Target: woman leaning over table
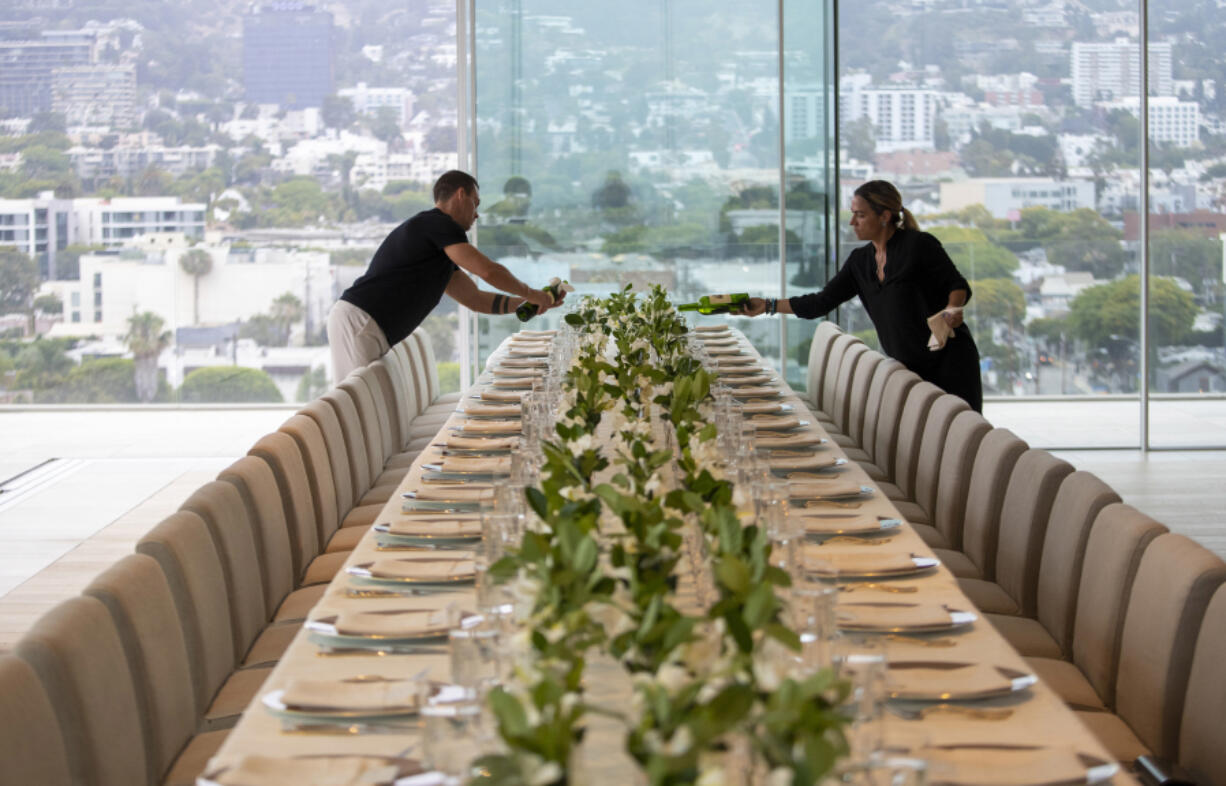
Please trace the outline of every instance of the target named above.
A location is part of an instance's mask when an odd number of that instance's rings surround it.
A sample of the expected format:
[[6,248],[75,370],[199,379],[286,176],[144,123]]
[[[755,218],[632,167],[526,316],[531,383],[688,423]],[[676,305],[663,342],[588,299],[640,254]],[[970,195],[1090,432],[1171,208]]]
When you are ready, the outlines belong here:
[[[875,180],[862,184],[852,198],[850,224],[859,239],[870,242],[852,252],[840,270],[820,292],[780,300],[752,298],[745,315],[788,313],[809,319],[822,316],[857,295],[874,323],[882,350],[928,381],[965,399],[977,413],[983,410],[978,350],[960,310],[970,297],[970,287],[935,237],[920,230],[912,214],[903,207],[900,192],[887,181]],[[943,348],[930,351],[928,318],[939,312],[953,331]]]

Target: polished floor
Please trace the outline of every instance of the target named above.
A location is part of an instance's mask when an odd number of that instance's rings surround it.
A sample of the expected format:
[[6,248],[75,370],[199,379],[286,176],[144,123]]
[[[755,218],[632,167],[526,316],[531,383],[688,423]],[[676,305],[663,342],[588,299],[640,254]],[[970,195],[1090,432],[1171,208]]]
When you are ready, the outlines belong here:
[[[241,410],[77,411],[0,411],[0,652],[6,651],[39,616],[61,600],[80,592],[99,572],[127,553],[145,532],[180,505],[190,493],[247,450],[256,439],[281,425],[293,408]],[[1056,451],[1076,467],[1096,473],[1119,492],[1124,500],[1226,557],[1226,451],[1140,452],[1133,450]],[[995,423],[1010,428],[1036,446],[1084,425],[1090,413],[1075,416],[1064,432],[1052,420],[1053,408],[988,406],[987,416]],[[1117,420],[1125,430],[1124,415],[1098,410],[1098,417]],[[1215,429],[1226,420],[1214,420]]]

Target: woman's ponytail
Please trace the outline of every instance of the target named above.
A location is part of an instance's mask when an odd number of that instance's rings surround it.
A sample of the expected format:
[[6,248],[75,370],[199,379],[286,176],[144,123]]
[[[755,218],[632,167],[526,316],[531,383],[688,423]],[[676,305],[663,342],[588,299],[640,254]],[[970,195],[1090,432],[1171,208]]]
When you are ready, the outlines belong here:
[[910,230],[919,230],[919,226],[912,212],[904,207],[899,206],[899,213],[902,219],[902,228]]

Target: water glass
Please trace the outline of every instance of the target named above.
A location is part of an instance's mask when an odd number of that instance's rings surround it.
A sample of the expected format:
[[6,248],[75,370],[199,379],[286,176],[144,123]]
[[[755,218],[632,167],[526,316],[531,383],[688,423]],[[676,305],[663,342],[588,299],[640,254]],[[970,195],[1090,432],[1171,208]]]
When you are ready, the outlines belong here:
[[494,496],[493,511],[497,514],[523,515],[527,512],[526,487],[523,483],[517,483],[507,480],[494,482]]
[[422,722],[422,736],[421,740],[423,765],[428,769],[440,772],[463,783],[472,775],[472,761],[491,748],[492,736],[485,727],[482,702],[476,695],[457,686],[444,686],[441,692],[423,701],[420,711]]
[[848,735],[853,761],[869,761],[878,757],[883,745],[883,714],[887,693],[887,663],[884,645],[879,639],[863,637],[852,639],[844,639],[837,658],[842,677],[850,681],[852,688],[851,704],[852,716]]
[[838,590],[834,587],[802,582],[794,584],[788,595],[789,609],[793,626],[801,641],[803,662],[807,671],[816,671],[833,665],[834,647],[839,635],[836,614]]
[[502,680],[502,658],[503,632],[498,622],[480,615],[465,618],[460,627],[449,630],[449,651],[452,679],[454,683],[481,695]]
[[853,786],[925,786],[928,781],[929,762],[919,758],[896,756],[890,756],[863,762],[853,763],[844,769],[841,775],[841,782]]

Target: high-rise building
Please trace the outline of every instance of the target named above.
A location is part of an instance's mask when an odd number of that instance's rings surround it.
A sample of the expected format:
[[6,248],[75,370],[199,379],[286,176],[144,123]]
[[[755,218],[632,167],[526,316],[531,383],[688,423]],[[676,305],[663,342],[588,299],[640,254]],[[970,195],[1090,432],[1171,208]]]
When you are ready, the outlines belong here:
[[412,117],[413,109],[413,95],[408,89],[399,87],[371,87],[361,81],[356,87],[337,90],[338,96],[350,99],[357,114],[376,116],[381,108],[387,108],[393,111],[397,124],[404,128]]
[[[1104,43],[1073,42],[1071,54],[1071,71],[1074,100],[1078,106],[1087,107],[1098,101],[1112,101],[1139,95],[1141,87],[1140,70],[1140,46],[1125,38],[1118,38],[1114,42]],[[1151,95],[1168,96],[1174,93],[1172,73],[1172,48],[1169,42],[1148,44],[1149,68],[1149,91]]]
[[289,108],[320,107],[324,98],[334,92],[333,53],[333,14],[296,0],[278,0],[274,2],[254,4],[243,18],[243,69],[246,100],[253,103],[276,104]]
[[93,55],[93,44],[86,40],[49,38],[44,40],[0,41],[0,111],[13,115],[27,117],[39,112],[52,111],[52,95],[53,73],[56,69],[91,65]]
[[933,149],[934,143],[935,91],[911,87],[876,87],[861,81],[843,80],[839,95],[841,122],[853,122],[867,117],[873,125],[877,151],[885,152],[909,149]]
[[52,75],[52,111],[63,114],[68,126],[104,126],[116,128],[131,128],[137,126],[136,97],[136,73],[133,65],[100,65],[65,66],[54,69]]

